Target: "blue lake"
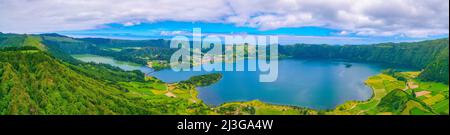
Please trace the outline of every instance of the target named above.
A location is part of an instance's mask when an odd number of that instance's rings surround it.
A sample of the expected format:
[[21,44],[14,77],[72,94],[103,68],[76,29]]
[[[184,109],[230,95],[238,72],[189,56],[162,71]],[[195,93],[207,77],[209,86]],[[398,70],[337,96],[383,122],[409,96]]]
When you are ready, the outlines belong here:
[[[257,71],[221,71],[223,78],[217,83],[210,86],[198,88],[199,92],[199,98],[203,100],[206,104],[215,105],[219,105],[226,102],[239,101],[247,101],[257,99],[268,103],[306,107],[317,109],[331,109],[347,101],[354,100],[368,100],[372,95],[372,90],[363,83],[370,76],[380,73],[380,71],[386,68],[380,65],[374,64],[354,63],[334,61],[312,60],[279,60],[278,79],[273,82],[259,82],[259,76],[261,73]],[[150,68],[129,63],[117,61],[111,58],[92,55],[74,55],[75,58],[87,62],[93,62],[110,64],[121,68],[125,70],[140,70],[143,72],[169,83],[185,80],[192,76],[212,73],[203,71],[186,71],[176,72],[170,69],[155,72]],[[235,64],[245,64],[242,61]],[[347,64],[353,65],[348,68]]]

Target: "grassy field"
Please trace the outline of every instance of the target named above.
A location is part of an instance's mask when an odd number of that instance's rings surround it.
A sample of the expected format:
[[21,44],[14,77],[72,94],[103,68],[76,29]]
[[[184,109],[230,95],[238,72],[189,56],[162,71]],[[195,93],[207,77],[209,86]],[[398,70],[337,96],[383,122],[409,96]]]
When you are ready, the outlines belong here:
[[[449,102],[448,95],[449,86],[441,83],[429,82],[424,82],[417,79],[419,72],[399,72],[394,76],[401,76],[406,78],[406,81],[401,81],[390,75],[381,74],[370,77],[365,83],[372,88],[374,95],[370,100],[362,102],[360,101],[350,101],[337,107],[336,109],[325,113],[327,114],[352,115],[354,114],[359,115],[388,115],[392,114],[403,115],[421,115],[444,114],[449,114]],[[391,102],[381,104],[382,100],[389,101]],[[399,110],[390,112],[385,110]],[[423,95],[416,95],[420,93],[426,93]],[[405,101],[397,103],[395,102],[401,100]]]

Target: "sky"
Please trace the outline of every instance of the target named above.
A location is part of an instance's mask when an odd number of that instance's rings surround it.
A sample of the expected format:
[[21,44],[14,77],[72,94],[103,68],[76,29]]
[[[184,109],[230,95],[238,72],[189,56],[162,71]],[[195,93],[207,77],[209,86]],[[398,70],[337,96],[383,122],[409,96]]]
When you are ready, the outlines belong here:
[[7,33],[26,33],[30,34],[43,33],[57,33],[77,37],[101,37],[127,39],[143,39],[170,38],[179,35],[192,35],[192,28],[201,28],[202,35],[277,35],[281,44],[305,43],[320,44],[368,44],[384,42],[407,42],[448,37],[449,31],[449,0],[443,0],[125,0],[0,0],[0,32]]

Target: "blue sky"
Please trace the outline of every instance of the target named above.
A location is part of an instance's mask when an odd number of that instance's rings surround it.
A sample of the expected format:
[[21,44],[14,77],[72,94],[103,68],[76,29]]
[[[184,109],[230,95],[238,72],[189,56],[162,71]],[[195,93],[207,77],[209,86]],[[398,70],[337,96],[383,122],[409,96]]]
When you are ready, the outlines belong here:
[[239,35],[243,36],[248,35],[279,35],[281,45],[282,44],[308,43],[313,44],[335,44],[339,45],[344,44],[369,44],[387,42],[409,42],[432,39],[449,37],[445,34],[423,37],[408,37],[399,35],[387,36],[361,36],[354,34],[341,35],[342,30],[333,29],[322,27],[311,26],[288,28],[281,28],[269,30],[261,30],[257,28],[242,26],[237,26],[233,24],[225,23],[186,22],[166,21],[162,22],[148,23],[143,23],[128,25],[117,23],[107,24],[94,29],[77,31],[61,31],[57,33],[75,37],[96,37],[111,38],[136,40],[147,39],[170,39],[175,36],[183,36],[192,37],[192,32],[193,28],[201,28],[202,35],[218,35],[219,37],[225,35]]
[[260,30],[256,28],[247,27],[243,26],[235,26],[234,24],[218,23],[191,22],[186,22],[164,21],[166,22],[148,23],[143,23],[131,26],[127,26],[123,24],[114,23],[112,24],[108,24],[103,27],[95,29],[90,30],[76,31],[70,31],[62,32],[60,33],[75,34],[97,34],[111,33],[134,34],[137,36],[139,35],[154,36],[158,37],[161,32],[176,31],[191,32],[193,28],[201,28],[203,33],[231,34],[241,34],[264,35],[278,35],[276,34],[285,35],[313,36],[331,36],[340,32],[341,31],[326,28],[318,27],[309,27],[287,28],[282,28],[271,30]]
[[274,0],[148,0],[79,0],[75,1],[47,0],[0,0],[0,32],[9,33],[25,33],[29,34],[50,33],[57,33],[79,37],[104,37],[113,38],[136,39],[170,38],[177,35],[189,35],[193,28],[201,28],[203,34],[232,35],[277,35],[281,44],[305,43],[322,44],[367,44],[385,42],[394,42],[415,41],[447,37],[449,33],[449,0]]

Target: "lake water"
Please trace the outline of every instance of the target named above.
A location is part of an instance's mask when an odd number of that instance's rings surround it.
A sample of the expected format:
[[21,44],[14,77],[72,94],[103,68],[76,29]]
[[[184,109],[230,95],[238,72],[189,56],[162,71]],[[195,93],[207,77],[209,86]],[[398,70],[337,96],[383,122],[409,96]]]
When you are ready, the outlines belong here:
[[[288,105],[318,109],[332,109],[338,105],[350,100],[368,100],[372,95],[372,90],[363,83],[368,77],[379,73],[384,67],[374,64],[354,63],[333,61],[311,60],[280,60],[278,78],[275,82],[269,82],[265,83],[259,82],[259,78],[260,72],[250,71],[239,72],[235,71],[222,71],[223,78],[218,82],[210,86],[199,88],[199,98],[203,100],[206,104],[219,105],[226,102],[237,101],[247,101],[257,99],[268,103]],[[212,73],[210,72],[176,72],[170,69],[155,72],[150,68],[129,63],[116,61],[111,58],[92,55],[74,55],[75,58],[87,62],[93,62],[110,64],[121,68],[125,70],[140,70],[152,76],[154,76],[166,82],[175,82],[187,79],[192,76]],[[346,64],[351,64],[351,67],[346,67]],[[235,64],[244,64],[242,61]]]

